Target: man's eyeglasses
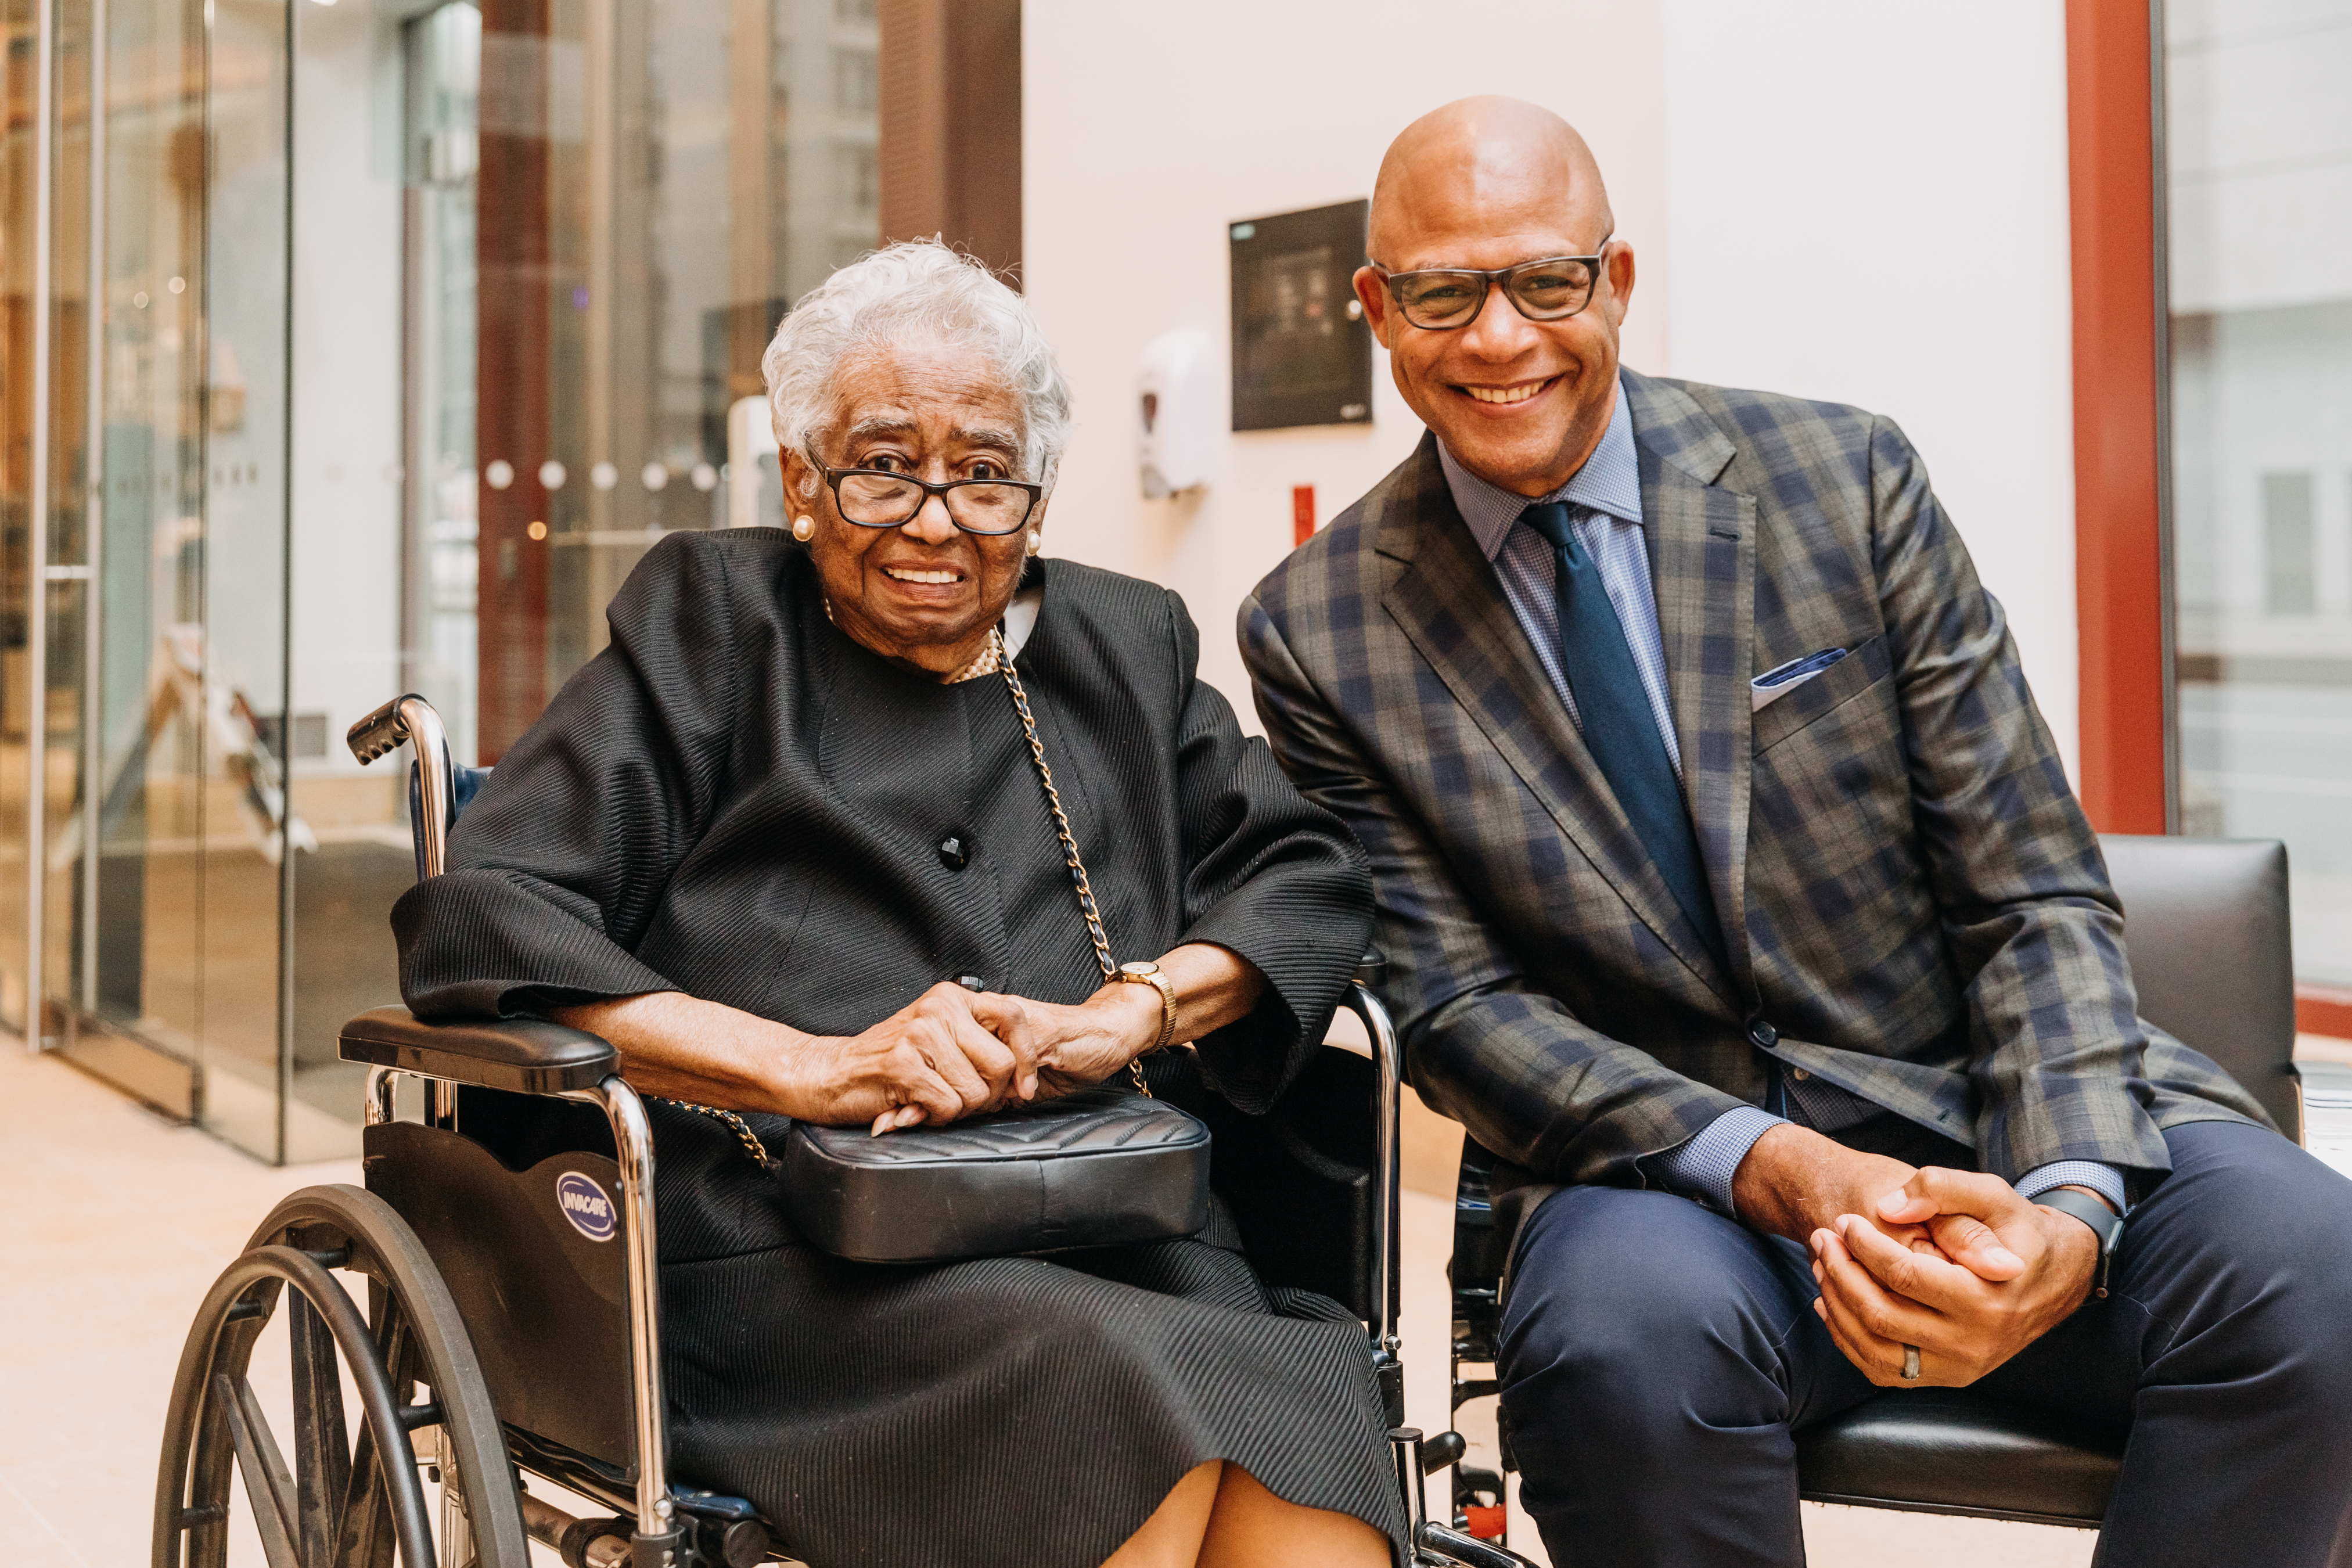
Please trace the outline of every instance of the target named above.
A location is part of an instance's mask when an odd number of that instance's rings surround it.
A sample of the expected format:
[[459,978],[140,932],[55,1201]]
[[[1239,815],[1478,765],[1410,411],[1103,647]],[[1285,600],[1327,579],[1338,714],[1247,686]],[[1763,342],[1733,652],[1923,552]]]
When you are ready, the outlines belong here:
[[1490,290],[1499,284],[1514,307],[1526,320],[1549,322],[1575,316],[1589,305],[1600,275],[1601,254],[1541,258],[1495,270],[1443,268],[1391,273],[1378,268],[1391,300],[1409,324],[1426,330],[1445,331],[1467,327],[1482,312]]
[[870,469],[821,468],[842,516],[855,525],[880,529],[899,527],[913,521],[931,496],[941,497],[952,523],[964,532],[986,536],[1011,534],[1022,529],[1045,490],[1041,484],[999,479],[965,479],[931,483],[904,473]]

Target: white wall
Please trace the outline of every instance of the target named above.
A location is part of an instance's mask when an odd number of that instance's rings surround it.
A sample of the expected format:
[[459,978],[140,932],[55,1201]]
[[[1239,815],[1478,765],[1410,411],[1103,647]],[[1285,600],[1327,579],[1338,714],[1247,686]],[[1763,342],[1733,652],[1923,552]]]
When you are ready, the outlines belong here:
[[[1548,102],[1580,121],[1610,174],[1621,235],[1643,247],[1664,231],[1660,20],[1653,6],[1516,0],[1458,12],[1478,27],[1571,40],[1563,49],[1421,47],[1410,41],[1434,19],[1450,27],[1457,13],[1395,0],[1365,0],[1346,8],[1277,0],[1207,0],[1174,9],[1084,0],[1028,0],[1023,11],[1025,287],[1076,389],[1078,424],[1049,517],[1047,551],[1162,581],[1182,593],[1202,630],[1202,668],[1256,729],[1232,629],[1240,597],[1292,547],[1291,487],[1315,485],[1321,522],[1358,498],[1408,453],[1421,434],[1376,348],[1373,424],[1229,436],[1203,496],[1153,501],[1140,500],[1135,452],[1135,376],[1144,344],[1171,327],[1200,327],[1216,347],[1220,396],[1227,384],[1228,223],[1368,195],[1385,144],[1425,109],[1477,91],[1503,91]],[[1664,354],[1663,316],[1643,307],[1628,325],[1628,359],[1654,367]],[[1566,91],[1580,59],[1590,81]]]
[[1372,426],[1230,435],[1204,496],[1154,502],[1139,499],[1129,409],[1141,346],[1161,330],[1195,325],[1226,343],[1228,222],[1368,195],[1381,150],[1410,119],[1459,95],[1497,90],[1547,104],[1577,123],[1592,143],[1641,268],[1623,352],[1634,368],[1859,403],[1896,418],[1917,442],[1988,582],[2009,607],[2034,687],[2072,767],[2077,733],[2063,11],[2057,0],[1994,0],[1975,8],[1795,0],[1763,8],[1727,0],[1504,0],[1462,13],[1490,44],[1417,47],[1428,6],[1372,0],[1344,9],[1270,0],[1202,0],[1179,11],[1068,0],[1028,0],[1024,15],[1026,288],[1076,385],[1080,420],[1052,514],[1047,550],[1161,580],[1182,591],[1203,631],[1203,668],[1247,715],[1246,684],[1229,629],[1239,597],[1290,547],[1290,486],[1313,483],[1324,521],[1401,459],[1421,434],[1378,356]]
[[1675,375],[1864,405],[1895,419],[1920,451],[1987,584],[2008,609],[2032,685],[2074,773],[2079,728],[2074,521],[2070,260],[2063,16],[2059,0],[1990,0],[1977,5],[1888,5],[1881,0],[1811,0],[1759,7],[1726,0],[1670,0],[1665,8],[1667,238],[1675,260],[1666,358]]

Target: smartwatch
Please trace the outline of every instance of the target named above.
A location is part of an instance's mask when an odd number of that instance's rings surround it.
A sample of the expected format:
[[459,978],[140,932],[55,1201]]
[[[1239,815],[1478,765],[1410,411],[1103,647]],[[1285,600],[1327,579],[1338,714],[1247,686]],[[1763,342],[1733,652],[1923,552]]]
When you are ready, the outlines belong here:
[[2087,1194],[2062,1186],[2036,1194],[2031,1202],[2072,1215],[2091,1228],[2099,1242],[2099,1263],[2093,1295],[2100,1300],[2107,1297],[2110,1266],[2125,1227],[2125,1220],[2101,1200]]

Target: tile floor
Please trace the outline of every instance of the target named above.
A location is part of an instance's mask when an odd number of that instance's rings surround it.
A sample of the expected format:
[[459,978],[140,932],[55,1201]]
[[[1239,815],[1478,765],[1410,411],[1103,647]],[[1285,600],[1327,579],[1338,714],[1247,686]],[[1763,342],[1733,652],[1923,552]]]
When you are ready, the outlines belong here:
[[62,1062],[28,1058],[15,1038],[0,1035],[0,1538],[12,1568],[108,1568],[146,1561],[163,1409],[185,1331],[204,1292],[278,1198],[305,1184],[359,1181],[356,1161],[271,1170],[196,1130],[173,1127]]
[[[0,1552],[12,1568],[109,1568],[144,1561],[163,1405],[188,1321],[206,1288],[278,1197],[310,1184],[358,1181],[355,1161],[269,1170],[194,1130],[171,1127],[65,1064],[26,1057],[15,1040],[0,1036]],[[2089,1563],[2092,1538],[2080,1532],[1807,1506],[1805,1526],[1814,1564],[1834,1568],[2070,1568]],[[1411,1417],[1431,1431],[1444,1428],[1447,1203],[1415,1192],[1406,1194],[1406,1350]],[[1533,1530],[1518,1520],[1513,1543],[1541,1560]]]

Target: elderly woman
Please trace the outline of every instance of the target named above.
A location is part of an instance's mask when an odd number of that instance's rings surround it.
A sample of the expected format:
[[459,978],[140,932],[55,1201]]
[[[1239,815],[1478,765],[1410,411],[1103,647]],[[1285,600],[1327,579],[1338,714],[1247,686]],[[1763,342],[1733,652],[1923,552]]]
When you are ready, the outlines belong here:
[[1157,586],[1036,554],[1068,418],[1067,387],[1024,304],[977,265],[933,244],[898,245],[839,271],[786,317],[765,357],[792,529],[673,534],[650,552],[610,607],[611,640],[501,762],[454,835],[449,873],[415,888],[395,910],[406,999],[424,1016],[548,1014],[608,1038],[654,1105],[677,1469],[750,1496],[812,1563],[1000,1563],[1034,1568],[1252,1563],[1386,1563],[1402,1530],[1362,1331],[1328,1300],[1261,1285],[1221,1209],[1197,1237],[1075,1255],[886,1268],[827,1257],[792,1230],[772,1177],[697,1105],[730,1110],[771,1144],[792,1119],[889,1132],[1125,1076],[1164,1031],[1158,985],[1105,982],[1003,663],[1013,660],[1112,945],[1171,983],[1181,1052],[1153,1057],[1155,1079],[1192,1073],[1244,1111],[1264,1110],[1311,1054],[1367,935],[1370,888],[1345,830],[1297,795],[1195,669],[1198,637],[1177,597]]

